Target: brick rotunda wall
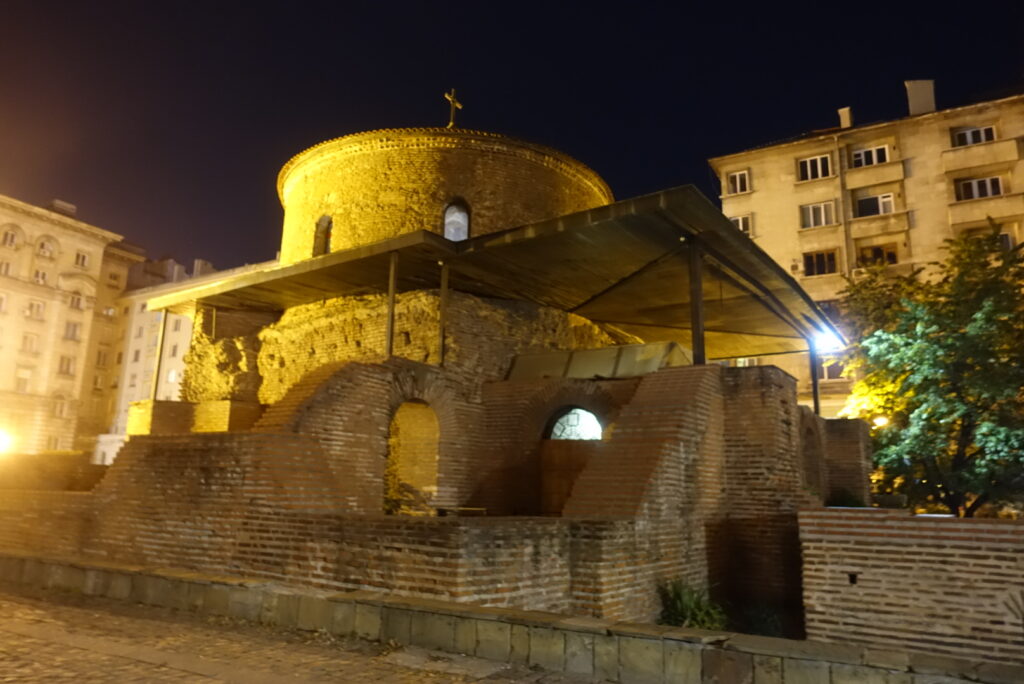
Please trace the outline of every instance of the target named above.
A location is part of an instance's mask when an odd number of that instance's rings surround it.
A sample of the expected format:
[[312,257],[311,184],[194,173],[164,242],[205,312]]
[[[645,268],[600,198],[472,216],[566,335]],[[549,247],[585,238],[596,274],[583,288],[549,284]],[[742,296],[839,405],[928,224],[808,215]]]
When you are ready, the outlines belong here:
[[1024,664],[1024,521],[912,516],[907,512],[876,509],[825,509],[800,512],[800,533],[804,563],[804,594],[808,638],[889,649],[895,642],[910,650]]
[[552,149],[495,134],[459,129],[421,128],[370,131],[324,142],[297,155],[284,166],[278,180],[278,192],[285,211],[280,261],[288,264],[312,256],[316,223],[324,216],[332,218],[331,251],[371,244],[409,231],[426,230],[443,234],[443,210],[455,199],[469,208],[470,236],[486,234],[612,203],[612,193],[598,175],[581,163]]

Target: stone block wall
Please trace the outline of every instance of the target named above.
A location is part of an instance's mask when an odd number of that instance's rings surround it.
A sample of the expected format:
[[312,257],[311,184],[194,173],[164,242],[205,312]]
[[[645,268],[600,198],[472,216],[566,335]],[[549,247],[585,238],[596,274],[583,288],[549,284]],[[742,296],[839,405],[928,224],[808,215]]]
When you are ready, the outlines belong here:
[[829,509],[803,511],[800,515],[800,534],[804,563],[804,597],[808,638],[883,648],[895,643],[911,650],[1024,664],[1024,523],[1017,521],[911,516],[907,512],[876,509]]

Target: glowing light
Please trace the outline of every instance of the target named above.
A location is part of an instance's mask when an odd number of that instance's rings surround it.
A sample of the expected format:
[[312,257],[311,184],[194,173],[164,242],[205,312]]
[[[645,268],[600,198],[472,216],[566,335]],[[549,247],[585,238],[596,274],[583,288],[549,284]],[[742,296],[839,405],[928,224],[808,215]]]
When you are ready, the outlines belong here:
[[551,439],[588,440],[601,440],[603,429],[595,414],[579,408],[572,408],[564,414],[555,422],[551,432]]
[[876,416],[872,421],[873,425],[879,428],[883,427],[889,424],[889,419],[885,416]]
[[13,449],[14,441],[13,436],[6,431],[0,430],[0,454],[4,454],[8,453]]
[[812,342],[815,350],[820,353],[829,353],[841,351],[845,348],[844,341],[837,335],[830,331],[824,331],[816,334]]

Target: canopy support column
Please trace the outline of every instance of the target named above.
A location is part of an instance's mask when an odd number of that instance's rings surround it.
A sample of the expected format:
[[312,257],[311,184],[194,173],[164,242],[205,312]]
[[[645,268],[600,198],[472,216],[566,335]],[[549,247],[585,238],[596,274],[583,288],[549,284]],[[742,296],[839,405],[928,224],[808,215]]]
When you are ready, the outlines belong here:
[[388,282],[387,317],[386,328],[386,358],[392,357],[393,353],[395,310],[397,279],[398,253],[393,250],[390,255]]
[[814,415],[820,416],[820,392],[818,372],[820,363],[819,358],[814,346],[813,341],[809,341],[808,347],[810,370],[812,395]]
[[445,332],[447,313],[449,289],[449,266],[445,261],[440,262],[441,267],[439,301],[438,336],[439,367],[444,365],[445,351]]
[[703,251],[699,242],[693,237],[687,237],[689,262],[689,286],[691,341],[692,361],[694,365],[706,365],[705,332],[702,274],[702,263]]

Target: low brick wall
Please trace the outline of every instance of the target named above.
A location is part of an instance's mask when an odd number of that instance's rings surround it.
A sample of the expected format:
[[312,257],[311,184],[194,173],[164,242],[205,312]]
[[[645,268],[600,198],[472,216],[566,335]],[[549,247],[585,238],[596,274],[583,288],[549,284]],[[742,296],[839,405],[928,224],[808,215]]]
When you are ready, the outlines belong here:
[[563,616],[558,614],[472,606],[439,600],[399,598],[368,591],[341,593],[301,591],[253,579],[206,576],[186,571],[72,561],[0,553],[0,582],[27,587],[67,591],[207,614],[235,617],[287,628],[323,631],[428,648],[577,674],[615,682],[670,682],[674,684],[880,684],[1018,684],[1024,680],[1024,667],[905,653],[853,646],[751,636],[729,633]]
[[912,516],[906,511],[871,509],[829,509],[802,511],[799,517],[804,569],[803,574],[807,634],[811,638],[878,648],[897,642],[907,649],[959,657],[976,657],[1024,665],[1024,525],[1021,521]]

